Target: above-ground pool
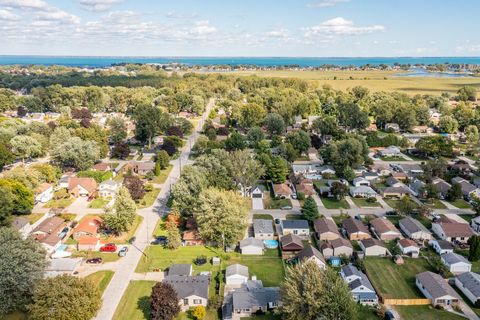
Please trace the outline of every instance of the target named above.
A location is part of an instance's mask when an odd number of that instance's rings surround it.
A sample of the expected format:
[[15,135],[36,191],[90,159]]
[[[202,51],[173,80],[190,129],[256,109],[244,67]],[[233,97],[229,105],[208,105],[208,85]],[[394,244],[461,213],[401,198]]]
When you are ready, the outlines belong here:
[[264,244],[267,249],[276,249],[278,246],[278,241],[276,240],[264,240]]

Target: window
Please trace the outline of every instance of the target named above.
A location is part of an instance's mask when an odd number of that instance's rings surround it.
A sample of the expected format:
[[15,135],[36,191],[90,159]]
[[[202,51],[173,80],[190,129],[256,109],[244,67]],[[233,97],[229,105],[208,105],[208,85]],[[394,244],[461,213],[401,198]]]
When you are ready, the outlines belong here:
[[183,303],[186,307],[189,303],[189,300],[187,299],[183,299]]
[[200,299],[194,299],[193,302],[193,304],[200,305],[198,304],[202,304],[202,300]]
[[293,234],[296,235],[298,234],[298,230],[293,230]]

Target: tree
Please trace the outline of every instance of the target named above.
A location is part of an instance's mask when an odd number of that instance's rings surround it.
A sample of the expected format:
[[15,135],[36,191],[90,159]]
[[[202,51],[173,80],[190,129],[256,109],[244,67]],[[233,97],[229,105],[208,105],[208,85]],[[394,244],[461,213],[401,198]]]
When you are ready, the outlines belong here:
[[400,215],[408,215],[412,214],[417,207],[415,203],[411,200],[409,196],[404,196],[395,204],[395,208]]
[[334,196],[335,198],[339,199],[343,199],[348,195],[349,189],[346,185],[340,182],[333,182],[331,188],[331,192]]
[[452,155],[453,151],[453,142],[446,137],[440,136],[430,136],[428,137],[424,137],[419,140],[415,145],[416,149],[423,154],[427,156],[437,157],[444,156],[448,157]]
[[199,168],[195,166],[186,166],[182,171],[179,181],[172,186],[172,190],[171,192],[173,200],[173,207],[176,207],[183,215],[190,215],[193,211],[193,209],[198,207],[199,195],[202,190],[208,186],[208,181],[203,168]]
[[71,111],[72,118],[77,119],[86,119],[91,120],[93,117],[89,109],[87,108],[76,108]]
[[144,197],[145,193],[144,182],[143,184],[142,180],[137,177],[133,176],[129,176],[124,178],[124,185],[128,190],[133,200],[138,200]]
[[248,150],[238,150],[230,153],[227,158],[225,162],[225,166],[229,174],[235,183],[241,191],[242,195],[246,196],[245,195],[248,188],[252,187],[255,182],[264,174],[264,169],[258,161],[254,159]]
[[316,263],[312,261],[307,261],[288,268],[288,275],[281,288],[281,293],[282,305],[281,310],[286,319],[297,320],[335,319],[339,320],[356,319],[357,312],[355,303],[347,285],[334,269],[328,267],[326,270],[320,269]]
[[249,210],[248,206],[244,198],[234,191],[226,191],[214,188],[207,188],[200,193],[199,198],[199,205],[194,214],[197,221],[200,234],[202,238],[208,241],[212,241],[223,247],[237,242],[242,236],[246,226],[246,220]]
[[[0,179],[0,187],[2,187],[9,190],[13,196],[11,199],[13,203],[12,213],[16,215],[25,215],[30,213],[34,205],[34,198],[33,191],[25,186],[23,183],[10,179]],[[10,204],[10,194],[3,199],[4,203],[3,203],[7,208]]]
[[447,115],[441,118],[439,122],[439,130],[443,133],[448,133],[450,134],[455,133],[458,129],[458,121],[451,116]]
[[125,122],[122,118],[118,117],[113,117],[115,118],[112,118],[109,125],[110,131],[110,141],[114,144],[116,144],[124,140],[127,136],[127,127]]
[[160,150],[162,151],[157,152],[156,157],[156,163],[158,163],[160,167],[161,170],[165,170],[169,165],[170,157],[168,153],[164,150]]
[[302,208],[302,212],[306,219],[312,222],[316,219],[319,218],[319,213],[317,205],[313,197],[308,197],[305,201]]
[[162,145],[162,150],[164,150],[169,156],[173,156],[178,152],[177,147],[174,141],[170,139],[164,139],[164,141]]
[[225,149],[228,151],[242,150],[246,148],[247,147],[245,139],[241,134],[236,131],[235,130],[225,141]]
[[4,166],[11,164],[15,159],[14,155],[11,151],[9,146],[6,144],[0,142],[0,171],[3,170]]
[[480,260],[480,236],[476,235],[473,236],[472,236],[468,239],[468,243],[470,246],[469,251],[469,255],[468,257],[469,261],[473,261],[472,262]]
[[182,241],[179,229],[174,221],[167,221],[166,225],[167,235],[167,239],[168,241],[166,247],[170,249],[176,249],[182,245],[181,241]]
[[150,320],[171,320],[175,318],[180,311],[179,300],[177,295],[175,291],[171,285],[163,282],[159,282],[152,288],[152,292],[150,300]]
[[338,132],[340,130],[338,125],[338,121],[336,117],[334,116],[327,116],[329,115],[315,119],[312,125],[312,129],[317,132],[322,136],[329,135],[335,136]]
[[457,91],[457,100],[462,101],[476,101],[476,90],[474,87],[470,86],[464,86]]
[[134,114],[134,119],[136,123],[135,134],[136,138],[140,141],[148,143],[148,146],[150,149],[152,140],[156,135],[163,132],[170,126],[171,120],[168,114],[163,113],[158,107],[150,106],[146,105],[136,106]]
[[166,135],[171,136],[176,136],[182,138],[183,138],[184,134],[182,130],[179,126],[174,125],[169,127],[168,127],[166,131]]
[[12,152],[24,160],[28,158],[36,157],[42,154],[42,145],[35,139],[29,136],[23,135],[17,135],[10,140],[10,144],[12,148]]
[[305,131],[301,130],[299,131],[290,133],[287,137],[287,141],[301,154],[305,153],[310,147],[311,145],[310,137]]
[[125,159],[129,156],[130,152],[130,148],[128,144],[124,142],[121,141],[116,143],[115,144],[111,151],[111,156],[112,158]]
[[202,320],[206,315],[206,310],[204,306],[200,305],[198,306],[196,306],[193,310],[193,316],[198,320]]
[[454,183],[447,193],[447,199],[450,201],[454,201],[462,198],[463,196],[463,194],[461,186],[459,183]]
[[47,266],[46,253],[40,244],[29,237],[24,239],[20,233],[12,228],[0,227],[0,317],[18,310],[24,310],[26,305],[30,303],[34,287],[43,277],[44,270]]
[[268,165],[266,173],[268,177],[272,182],[272,183],[277,184],[285,182],[286,178],[288,174],[288,164],[285,159],[282,158],[278,156],[273,156],[269,165]]
[[465,133],[467,140],[470,144],[477,144],[480,137],[478,127],[474,125],[470,125],[465,128]]
[[343,174],[346,167],[350,167],[353,168],[364,164],[365,160],[368,156],[368,146],[363,138],[357,136],[341,140],[338,140],[328,145],[322,154],[324,159],[332,163],[336,170],[339,174]]
[[136,216],[136,205],[126,187],[121,187],[117,193],[113,207],[109,207],[106,209],[106,213],[103,217],[103,223],[106,227],[117,235],[123,232],[127,232],[133,224]]
[[422,166],[427,180],[430,180],[435,177],[439,177],[442,178],[445,174],[447,171],[448,165],[446,161],[442,158],[434,158],[436,159],[431,159],[427,160],[425,164]]
[[241,106],[240,111],[240,125],[244,128],[249,128],[261,124],[266,114],[265,108],[261,105],[256,103],[248,103]]
[[250,129],[247,134],[247,139],[252,147],[254,147],[261,141],[265,139],[265,135],[260,127],[256,126]]
[[12,213],[14,209],[14,196],[10,189],[4,186],[0,186],[0,227],[2,226],[6,226],[10,225],[10,218]]
[[420,193],[425,195],[425,198],[430,200],[433,199],[438,199],[439,197],[439,192],[437,188],[434,184],[430,183],[427,183],[422,189]]
[[86,279],[67,275],[61,275],[51,278],[46,278],[40,281],[35,288],[33,298],[33,303],[28,306],[29,316],[33,319],[43,320],[58,319],[89,320],[94,317],[101,306],[101,295],[98,289],[93,282]]
[[65,167],[74,167],[80,170],[86,170],[91,167],[100,156],[100,151],[98,146],[96,142],[92,141],[85,141],[78,137],[73,137],[55,147],[52,153],[54,160]]
[[283,118],[283,117],[276,113],[271,113],[266,116],[266,117],[264,122],[268,132],[271,135],[282,135],[285,131],[285,122]]

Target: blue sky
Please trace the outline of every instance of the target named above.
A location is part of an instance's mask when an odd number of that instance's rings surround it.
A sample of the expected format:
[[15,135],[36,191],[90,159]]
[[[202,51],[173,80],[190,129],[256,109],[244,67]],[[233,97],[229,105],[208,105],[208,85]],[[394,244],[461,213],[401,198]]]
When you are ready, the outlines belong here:
[[478,23],[480,1],[472,0],[257,0],[45,0],[0,0],[0,54],[48,55],[157,56],[312,56],[316,57],[337,56],[480,56],[480,38]]

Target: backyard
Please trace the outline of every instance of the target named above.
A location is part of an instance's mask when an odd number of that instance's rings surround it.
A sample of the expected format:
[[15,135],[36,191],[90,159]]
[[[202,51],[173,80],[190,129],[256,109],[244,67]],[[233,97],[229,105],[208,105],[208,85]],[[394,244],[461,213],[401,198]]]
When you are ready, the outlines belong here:
[[434,320],[461,320],[466,318],[454,314],[447,311],[443,310],[436,309],[430,305],[425,305],[423,306],[395,306],[395,310],[396,309],[403,319],[411,319]]
[[349,209],[350,207],[346,200],[344,199],[339,200],[334,198],[328,198],[322,197],[321,200],[324,205],[326,209]]
[[275,199],[269,196],[266,196],[264,199],[264,203],[265,209],[280,209],[284,207],[292,207],[292,203],[290,199]]

